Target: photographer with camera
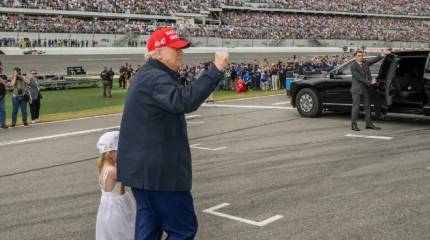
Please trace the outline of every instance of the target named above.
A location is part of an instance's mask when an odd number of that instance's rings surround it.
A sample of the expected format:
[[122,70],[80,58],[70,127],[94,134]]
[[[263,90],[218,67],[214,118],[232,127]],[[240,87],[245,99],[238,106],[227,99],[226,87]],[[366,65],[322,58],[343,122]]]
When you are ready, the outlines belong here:
[[104,70],[101,72],[100,77],[103,83],[103,96],[104,98],[108,97],[111,98],[111,91],[112,87],[110,81],[111,80],[110,76],[110,72],[109,72],[107,67],[104,67]]
[[27,103],[29,100],[28,90],[28,86],[31,82],[25,78],[26,77],[21,74],[21,70],[18,66],[14,68],[13,76],[11,82],[11,86],[13,87],[12,106],[13,104],[12,117],[12,127],[16,127],[18,108],[21,108],[22,120],[24,126],[28,126],[27,117]]
[[5,75],[3,75],[3,65],[0,61],[0,128],[2,129],[6,129],[8,128],[6,124],[6,120],[5,101],[6,92],[7,76]]
[[127,62],[124,67],[124,65],[120,67],[119,74],[120,72],[119,81],[119,87],[125,89],[126,89],[126,87],[129,71],[129,66]]
[[108,93],[109,97],[112,97],[111,90],[112,92],[113,85],[113,81],[115,74],[115,73],[112,68],[113,67],[109,67],[108,74],[108,81],[109,89]]
[[39,84],[37,78],[37,74],[38,74],[36,70],[32,70],[31,73],[32,75],[30,79],[29,90],[29,99],[30,110],[32,122],[33,124],[39,122],[40,103],[40,99],[42,99],[42,96],[40,92]]

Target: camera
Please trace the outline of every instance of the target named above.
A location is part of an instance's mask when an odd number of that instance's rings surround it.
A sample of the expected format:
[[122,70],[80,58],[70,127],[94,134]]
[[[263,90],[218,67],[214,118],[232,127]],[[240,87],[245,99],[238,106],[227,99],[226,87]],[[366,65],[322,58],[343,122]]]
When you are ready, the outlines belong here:
[[14,68],[14,69],[17,73],[17,75],[21,75],[21,68],[17,67]]

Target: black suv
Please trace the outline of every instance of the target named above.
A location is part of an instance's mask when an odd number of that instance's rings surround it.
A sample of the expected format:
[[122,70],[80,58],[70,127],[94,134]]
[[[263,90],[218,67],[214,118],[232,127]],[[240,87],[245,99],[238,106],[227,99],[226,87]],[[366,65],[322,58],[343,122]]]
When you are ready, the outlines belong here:
[[[392,53],[376,64],[371,66],[372,75],[378,79],[379,84],[375,87],[373,96],[371,99],[372,108],[378,109],[378,116],[383,116],[388,112],[421,114],[430,115],[430,70],[429,55],[430,51],[402,51]],[[356,59],[352,59],[327,73],[317,76],[304,77],[294,80],[291,86],[291,103],[293,107],[297,107],[298,112],[305,117],[319,117],[323,111],[351,111],[352,101],[352,96],[350,92],[351,82],[352,77],[350,68],[351,64]]]

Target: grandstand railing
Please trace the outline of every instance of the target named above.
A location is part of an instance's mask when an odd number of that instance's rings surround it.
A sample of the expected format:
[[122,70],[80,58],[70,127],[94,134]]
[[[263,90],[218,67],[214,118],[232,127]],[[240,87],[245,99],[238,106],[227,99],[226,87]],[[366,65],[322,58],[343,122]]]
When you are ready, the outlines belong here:
[[[413,42],[387,41],[365,40],[326,39],[314,39],[310,42],[309,39],[254,39],[226,39],[215,37],[191,37],[190,39],[196,47],[262,47],[273,46],[274,44],[279,47],[310,47],[315,46],[315,40],[324,47],[341,47],[345,46],[350,47],[382,47],[405,48],[430,48],[430,42]],[[31,40],[56,40],[67,39],[96,41],[100,43],[98,47],[107,47],[116,46],[113,44],[127,35],[125,34],[95,34],[73,33],[43,33],[21,32],[0,32],[0,43],[2,39],[19,38],[27,38]],[[139,42],[145,42],[150,36],[138,34],[134,39]]]
[[240,10],[260,12],[273,12],[294,13],[315,14],[334,15],[357,16],[382,17],[389,18],[396,18],[419,19],[423,19],[427,20],[430,19],[430,16],[426,16],[404,15],[387,14],[369,13],[346,12],[330,11],[307,10],[299,9],[284,9],[262,8],[250,7],[232,6],[222,5],[222,10]]
[[[176,20],[180,17],[172,16],[150,15],[119,13],[90,12],[86,11],[79,11],[57,10],[36,9],[24,8],[12,8],[0,7],[0,13],[28,14],[47,15],[54,15],[73,16],[86,17],[109,18],[129,19],[152,20],[150,19],[157,20]],[[197,16],[203,16],[202,14]]]
[[[114,43],[118,41],[127,34],[120,34],[76,33],[54,33],[32,32],[0,32],[0,43],[5,39],[20,39],[27,38],[31,40],[60,40],[64,39],[97,41],[100,47],[105,47],[114,46]],[[267,46],[268,42],[275,40],[270,38],[258,39],[225,39],[218,37],[200,37],[188,36],[198,46],[206,47],[205,46],[213,47],[220,46],[229,46],[254,47],[252,46],[262,47]],[[350,46],[365,45],[371,47],[396,46],[404,45],[428,48],[430,42],[418,42],[410,41],[406,42],[396,41],[359,40],[337,39],[323,39],[317,38],[316,40],[321,43],[322,46]],[[277,45],[283,47],[306,46],[311,46],[309,40],[310,39],[289,39],[285,38]],[[149,36],[142,34],[137,34],[137,38],[134,40],[145,42]]]
[[42,14],[47,15],[81,16],[86,17],[118,18],[139,19],[149,19],[172,20],[176,20],[183,17],[189,17],[200,18],[207,17],[210,12],[219,12],[225,10],[239,10],[261,12],[272,12],[291,13],[314,14],[334,15],[355,16],[381,17],[388,18],[395,18],[418,19],[429,20],[430,16],[403,15],[391,14],[366,13],[350,12],[328,11],[309,10],[299,9],[280,9],[266,8],[250,7],[232,6],[222,5],[221,8],[209,8],[208,11],[201,11],[201,13],[175,13],[175,16],[150,15],[123,13],[90,12],[88,11],[60,10],[38,9],[17,7],[13,8],[5,7],[0,7],[0,13]]

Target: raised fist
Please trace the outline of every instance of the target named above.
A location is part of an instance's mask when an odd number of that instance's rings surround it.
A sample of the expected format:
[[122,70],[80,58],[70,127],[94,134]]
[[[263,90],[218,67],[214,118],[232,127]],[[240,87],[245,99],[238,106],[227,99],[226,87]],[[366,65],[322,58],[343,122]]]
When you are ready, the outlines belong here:
[[386,55],[390,55],[391,53],[391,49],[387,49],[383,51],[383,54]]
[[216,52],[214,58],[214,64],[217,68],[220,71],[224,71],[228,64],[229,58],[229,53],[225,52]]

